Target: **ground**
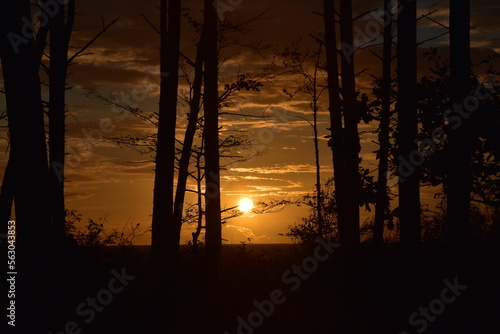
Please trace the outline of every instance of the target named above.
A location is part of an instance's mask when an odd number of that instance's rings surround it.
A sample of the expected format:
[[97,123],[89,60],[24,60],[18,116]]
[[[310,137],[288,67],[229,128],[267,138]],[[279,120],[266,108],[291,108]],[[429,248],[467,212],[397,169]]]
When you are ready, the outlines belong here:
[[[409,254],[395,245],[388,245],[378,249],[365,245],[356,250],[333,248],[331,254],[322,245],[318,250],[289,245],[250,245],[224,245],[221,267],[218,277],[212,280],[206,278],[199,259],[191,256],[188,250],[184,247],[181,268],[169,272],[164,280],[148,268],[148,247],[137,247],[126,250],[116,248],[93,251],[78,251],[84,263],[68,265],[68,275],[73,275],[67,286],[66,307],[59,314],[54,330],[62,330],[69,321],[75,321],[83,333],[246,333],[340,333],[344,334],[383,333],[451,333],[500,333],[500,324],[495,320],[499,312],[500,289],[498,285],[500,274],[499,247],[491,245],[471,245],[465,255],[457,262],[442,245],[423,245],[417,253]],[[100,297],[106,303],[89,323],[90,311],[83,317],[76,308],[89,297]],[[128,275],[127,284],[108,301],[105,290],[109,289],[109,281],[122,271]]]

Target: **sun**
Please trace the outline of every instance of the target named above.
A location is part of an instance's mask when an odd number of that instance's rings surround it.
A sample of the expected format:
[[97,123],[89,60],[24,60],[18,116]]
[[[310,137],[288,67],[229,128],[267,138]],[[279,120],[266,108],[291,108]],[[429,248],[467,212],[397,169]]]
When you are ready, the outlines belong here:
[[254,206],[252,199],[248,198],[242,198],[238,203],[238,207],[239,211],[244,212],[248,212],[252,210]]

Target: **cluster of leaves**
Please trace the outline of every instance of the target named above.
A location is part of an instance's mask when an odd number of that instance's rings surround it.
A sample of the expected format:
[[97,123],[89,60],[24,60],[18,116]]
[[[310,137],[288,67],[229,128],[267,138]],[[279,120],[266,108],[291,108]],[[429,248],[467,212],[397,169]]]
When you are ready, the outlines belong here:
[[254,78],[244,74],[238,74],[236,81],[228,84],[224,84],[224,91],[219,97],[219,110],[227,107],[233,103],[235,98],[239,95],[240,92],[260,92],[260,88],[263,87],[263,83]]
[[[447,206],[446,197],[441,193],[435,196],[439,201],[434,210],[430,210],[427,206],[422,206],[422,217],[421,224],[422,228],[421,232],[422,236],[422,241],[427,242],[444,242],[446,239],[446,214]],[[495,225],[500,222],[500,211],[491,207],[482,205],[471,205],[471,220],[472,234],[473,238],[477,240],[486,241],[494,236]]]
[[[309,213],[307,217],[302,218],[301,222],[288,227],[289,231],[284,234],[280,234],[291,238],[293,242],[308,246],[316,244],[316,238],[320,236],[317,209],[317,193],[305,195],[301,200],[294,203],[300,206],[305,206],[309,208]],[[335,197],[334,184],[333,178],[329,178],[326,183],[322,185],[320,197],[321,199],[321,214],[322,238],[329,236],[334,240],[338,240],[337,211],[337,205]],[[370,204],[375,203],[376,195],[376,182],[368,169],[360,168],[360,179],[361,183],[360,206],[364,205],[367,210],[370,211]],[[364,225],[367,234],[369,232],[369,223],[368,222]]]
[[76,227],[82,220],[82,215],[75,210],[66,210],[66,237],[79,247],[92,247],[96,248],[105,246],[114,245],[122,247],[132,246],[134,240],[142,234],[139,233],[140,227],[140,223],[130,225],[125,227],[120,231],[118,229],[114,229],[108,234],[104,226],[107,221],[107,217],[101,217],[96,221],[89,218],[87,224],[82,228]]
[[[500,97],[495,93],[485,100],[480,102],[479,108],[466,119],[462,119],[461,127],[467,126],[473,139],[470,149],[472,153],[471,165],[473,176],[473,199],[479,202],[498,207],[500,203],[500,183],[499,179],[500,173],[500,134],[497,130],[500,126]],[[419,135],[419,141],[431,138],[434,129],[442,129],[447,133],[453,131],[444,120],[444,113],[451,107],[449,98],[450,86],[450,69],[448,61],[440,57],[435,48],[431,49],[425,56],[431,64],[431,74],[423,77],[419,85],[419,121],[422,126]],[[445,185],[446,167],[451,152],[447,149],[447,142],[435,141],[435,145],[430,154],[421,153],[427,156],[421,172],[423,182],[434,186]],[[486,82],[481,83],[477,78],[473,77],[470,84],[472,94],[474,88],[482,85],[488,87]],[[483,61],[488,64],[492,59]],[[490,71],[489,75],[497,74]]]
[[360,167],[359,169],[360,179],[360,187],[361,193],[359,197],[360,199],[360,206],[364,206],[367,211],[371,212],[370,204],[375,204],[377,197],[377,191],[376,182],[373,175],[371,175],[372,172],[368,169]]
[[[317,239],[320,235],[318,228],[319,224],[317,210],[317,194],[307,194],[302,199],[302,200],[296,203],[299,206],[305,206],[309,208],[309,215],[306,217],[301,219],[301,222],[288,226],[289,231],[284,234],[280,234],[291,238],[294,243],[298,243],[305,246],[310,246],[315,245]],[[333,179],[329,179],[322,187],[320,196],[321,200],[322,220],[323,232],[321,237],[325,237],[330,236],[334,240],[338,240],[337,209],[337,205],[334,192],[334,184]]]
[[359,91],[357,92],[356,107],[357,115],[359,120],[366,124],[370,123],[372,121],[377,119],[376,114],[376,109],[381,103],[376,99],[370,99],[366,93],[360,93]]

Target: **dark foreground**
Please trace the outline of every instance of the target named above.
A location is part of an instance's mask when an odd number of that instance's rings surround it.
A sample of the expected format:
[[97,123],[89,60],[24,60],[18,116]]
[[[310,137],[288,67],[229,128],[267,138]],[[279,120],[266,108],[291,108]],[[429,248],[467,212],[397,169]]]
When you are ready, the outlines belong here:
[[344,334],[383,333],[405,334],[422,333],[500,333],[500,324],[498,320],[500,295],[500,279],[499,250],[497,246],[487,245],[473,246],[459,261],[453,260],[442,246],[425,245],[415,254],[407,254],[397,247],[389,245],[377,250],[367,246],[351,252],[326,244],[316,249],[300,249],[291,245],[224,246],[220,273],[214,280],[208,279],[199,259],[184,251],[181,269],[168,271],[167,277],[162,277],[148,268],[148,247],[102,249],[77,251],[79,260],[68,264],[65,305],[56,307],[57,315],[52,326],[53,333],[65,333],[65,326],[76,333],[221,333],[340,333]]

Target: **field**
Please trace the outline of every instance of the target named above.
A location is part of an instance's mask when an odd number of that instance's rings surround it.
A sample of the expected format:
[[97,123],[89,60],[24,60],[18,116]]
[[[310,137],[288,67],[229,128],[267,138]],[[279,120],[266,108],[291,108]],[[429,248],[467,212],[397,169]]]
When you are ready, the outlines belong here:
[[[69,281],[65,308],[59,312],[55,322],[61,330],[69,320],[76,322],[83,333],[312,333],[364,334],[368,333],[498,333],[500,328],[496,318],[500,309],[497,302],[500,297],[498,282],[500,272],[498,247],[489,245],[473,246],[460,261],[453,260],[442,246],[424,244],[417,253],[409,254],[395,246],[388,245],[380,249],[364,246],[357,250],[348,250],[326,243],[313,249],[305,249],[292,245],[223,245],[223,259],[218,277],[209,279],[201,260],[184,248],[180,268],[160,274],[151,271],[148,265],[149,247],[141,246],[130,249],[113,248],[79,252],[81,263],[68,266]],[[122,290],[111,293],[111,301],[102,290],[110,289],[110,282],[117,273],[128,275]],[[94,297],[106,302],[92,316],[86,297]]]

